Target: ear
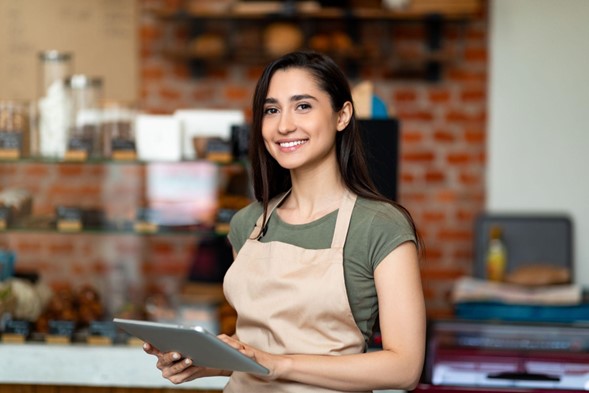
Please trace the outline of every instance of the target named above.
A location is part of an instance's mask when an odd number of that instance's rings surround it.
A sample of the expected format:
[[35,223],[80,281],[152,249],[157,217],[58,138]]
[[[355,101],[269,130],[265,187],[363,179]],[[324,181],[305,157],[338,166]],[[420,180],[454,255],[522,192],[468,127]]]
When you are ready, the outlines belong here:
[[337,127],[337,131],[342,131],[346,128],[350,121],[353,115],[353,106],[351,102],[350,101],[346,101],[342,107],[342,109],[338,112]]

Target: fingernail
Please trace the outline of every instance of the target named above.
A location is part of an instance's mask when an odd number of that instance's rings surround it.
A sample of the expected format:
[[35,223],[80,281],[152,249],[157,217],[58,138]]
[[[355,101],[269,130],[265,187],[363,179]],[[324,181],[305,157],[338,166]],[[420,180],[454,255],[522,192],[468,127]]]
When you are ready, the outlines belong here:
[[180,355],[178,353],[174,353],[172,356],[174,360],[176,360],[180,359]]
[[190,365],[191,364],[191,360],[187,358],[188,359],[184,359],[186,360],[184,361],[186,365]]

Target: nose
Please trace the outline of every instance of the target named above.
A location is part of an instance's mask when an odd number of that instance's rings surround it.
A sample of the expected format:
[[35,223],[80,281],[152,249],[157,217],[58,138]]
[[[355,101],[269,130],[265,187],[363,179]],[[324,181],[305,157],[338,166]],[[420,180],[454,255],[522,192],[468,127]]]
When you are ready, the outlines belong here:
[[280,116],[280,118],[278,126],[278,132],[282,134],[287,134],[292,132],[295,131],[296,127],[293,116],[289,114],[286,112],[282,112]]

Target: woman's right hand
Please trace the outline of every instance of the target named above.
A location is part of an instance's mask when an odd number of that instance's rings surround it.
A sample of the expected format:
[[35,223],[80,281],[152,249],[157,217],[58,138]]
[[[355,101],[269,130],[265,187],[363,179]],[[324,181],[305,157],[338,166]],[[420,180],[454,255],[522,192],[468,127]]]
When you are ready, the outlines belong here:
[[192,360],[188,358],[183,358],[179,352],[171,352],[165,353],[160,351],[148,343],[144,343],[143,348],[146,353],[157,357],[157,362],[156,367],[162,372],[162,376],[175,384],[179,384],[203,377],[212,376],[220,376],[224,375],[229,376],[231,372],[193,365]]

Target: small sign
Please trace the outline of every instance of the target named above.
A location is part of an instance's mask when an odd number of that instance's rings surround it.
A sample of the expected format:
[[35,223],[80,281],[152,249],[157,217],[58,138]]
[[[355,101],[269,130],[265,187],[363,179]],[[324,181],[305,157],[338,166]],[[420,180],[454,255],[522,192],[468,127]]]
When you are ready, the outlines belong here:
[[80,209],[75,207],[71,207],[59,206],[57,209],[57,230],[65,232],[77,232],[82,230],[82,213]]
[[24,343],[29,335],[30,333],[30,322],[22,320],[8,320],[5,325],[4,333],[2,335],[2,342],[7,343]]
[[115,160],[129,161],[137,159],[137,154],[136,152],[135,141],[123,138],[117,138],[113,140],[111,145],[112,149],[112,159]]
[[0,132],[0,159],[15,160],[19,159],[21,155],[22,145],[22,132],[12,132],[6,131],[4,132]]
[[150,234],[157,233],[159,228],[158,224],[154,222],[153,218],[155,214],[153,210],[146,208],[141,208],[137,210],[136,220],[134,224],[134,229],[136,233],[146,234]]
[[49,333],[44,340],[48,343],[61,344],[70,343],[74,333],[75,327],[75,322],[71,321],[63,320],[49,320]]
[[92,151],[93,143],[92,139],[85,136],[81,136],[79,137],[72,137],[68,144],[68,148],[65,154],[64,159],[70,161],[83,161],[87,160],[89,156],[89,152]]
[[87,343],[91,345],[111,345],[116,337],[116,327],[112,321],[91,321],[89,328],[89,335],[87,338]]

